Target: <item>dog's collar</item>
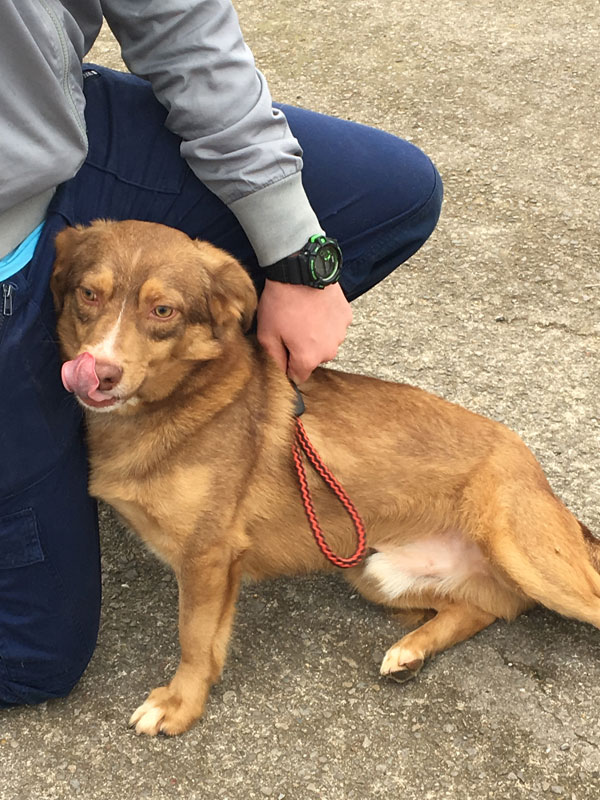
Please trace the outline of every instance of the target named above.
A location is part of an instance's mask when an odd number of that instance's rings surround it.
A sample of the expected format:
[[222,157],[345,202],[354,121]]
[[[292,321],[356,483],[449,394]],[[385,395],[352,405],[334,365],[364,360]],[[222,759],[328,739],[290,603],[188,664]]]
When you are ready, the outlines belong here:
[[295,404],[294,411],[296,417],[300,417],[304,413],[305,409],[305,405],[303,397],[301,393],[296,384],[292,381],[290,381],[293,388],[294,388],[296,395],[296,400]]

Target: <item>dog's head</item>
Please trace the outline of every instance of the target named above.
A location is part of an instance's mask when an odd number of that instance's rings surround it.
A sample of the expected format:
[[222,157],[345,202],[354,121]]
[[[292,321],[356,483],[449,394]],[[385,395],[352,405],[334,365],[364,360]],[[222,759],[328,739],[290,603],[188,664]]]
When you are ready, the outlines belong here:
[[63,382],[86,408],[97,410],[118,410],[145,401],[159,400],[170,394],[199,363],[214,361],[250,326],[256,307],[256,294],[250,277],[233,257],[205,242],[191,239],[180,231],[157,224],[138,221],[111,222],[96,221],[87,227],[66,228],[56,238],[56,259],[51,285],[58,316],[58,332],[63,354],[67,361],[63,366]]

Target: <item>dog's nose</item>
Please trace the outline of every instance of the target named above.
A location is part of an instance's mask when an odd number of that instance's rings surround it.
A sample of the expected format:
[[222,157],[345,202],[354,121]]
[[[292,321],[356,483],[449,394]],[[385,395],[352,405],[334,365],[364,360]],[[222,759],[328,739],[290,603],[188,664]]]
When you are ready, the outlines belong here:
[[108,391],[114,388],[121,380],[123,372],[122,368],[118,365],[113,363],[98,361],[95,364],[95,369],[99,382],[98,390],[103,391]]

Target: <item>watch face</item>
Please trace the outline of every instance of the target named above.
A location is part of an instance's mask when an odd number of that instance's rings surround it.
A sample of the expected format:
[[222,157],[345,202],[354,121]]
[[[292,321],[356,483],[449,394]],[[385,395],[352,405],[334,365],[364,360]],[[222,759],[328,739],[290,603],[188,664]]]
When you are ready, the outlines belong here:
[[330,242],[326,240],[311,257],[311,271],[315,279],[321,281],[332,281],[337,277],[341,264],[341,256],[339,248],[335,242]]

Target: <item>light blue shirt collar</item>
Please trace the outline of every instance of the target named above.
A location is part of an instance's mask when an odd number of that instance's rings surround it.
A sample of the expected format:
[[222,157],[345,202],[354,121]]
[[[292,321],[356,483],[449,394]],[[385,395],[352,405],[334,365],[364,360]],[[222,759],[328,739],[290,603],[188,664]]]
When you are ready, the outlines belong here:
[[27,265],[31,261],[37,244],[43,229],[45,223],[42,223],[30,233],[13,251],[0,260],[0,281],[4,281]]

